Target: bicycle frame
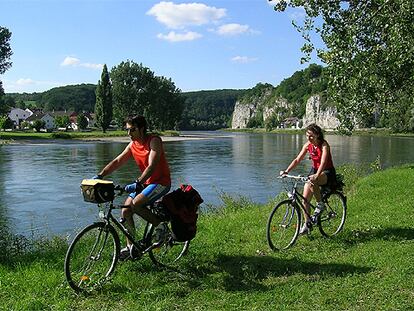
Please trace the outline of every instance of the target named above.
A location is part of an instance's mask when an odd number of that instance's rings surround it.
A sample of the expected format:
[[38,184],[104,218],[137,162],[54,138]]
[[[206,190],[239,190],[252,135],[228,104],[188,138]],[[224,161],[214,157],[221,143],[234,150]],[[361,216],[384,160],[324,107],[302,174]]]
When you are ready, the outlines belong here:
[[[103,220],[107,225],[112,226],[111,222],[115,224],[115,225],[132,244],[138,249],[140,249],[140,246],[132,235],[125,226],[112,215],[112,210],[115,209],[130,208],[129,206],[119,205],[114,205],[112,201],[108,205],[108,210],[106,214],[104,215]],[[162,243],[162,241],[161,241],[157,243],[154,243],[144,250],[143,249],[142,254],[144,254],[155,248],[159,247]],[[147,234],[150,229],[152,225],[151,223],[147,222],[146,223],[144,231],[144,237],[142,238],[146,239],[147,238]],[[153,204],[147,204],[150,206]]]
[[305,209],[305,204],[302,202],[304,201],[313,209],[317,208],[303,196],[297,189],[298,185],[298,181],[295,181],[291,191],[287,190],[287,192],[289,199],[293,202],[291,203],[296,204],[301,208],[302,212],[306,214],[307,218],[311,217],[310,213]]

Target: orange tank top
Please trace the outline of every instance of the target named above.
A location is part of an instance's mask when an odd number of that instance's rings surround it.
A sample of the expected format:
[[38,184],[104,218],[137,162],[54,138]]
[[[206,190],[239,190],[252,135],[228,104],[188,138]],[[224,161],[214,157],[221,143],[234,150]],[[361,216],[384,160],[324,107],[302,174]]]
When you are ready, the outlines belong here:
[[[148,135],[145,140],[143,145],[136,141],[132,141],[130,148],[134,159],[142,173],[149,165],[150,142],[154,138],[159,136]],[[163,147],[162,148],[159,164],[155,168],[152,174],[145,182],[146,185],[151,184],[160,184],[164,186],[168,186],[171,185],[170,171]]]

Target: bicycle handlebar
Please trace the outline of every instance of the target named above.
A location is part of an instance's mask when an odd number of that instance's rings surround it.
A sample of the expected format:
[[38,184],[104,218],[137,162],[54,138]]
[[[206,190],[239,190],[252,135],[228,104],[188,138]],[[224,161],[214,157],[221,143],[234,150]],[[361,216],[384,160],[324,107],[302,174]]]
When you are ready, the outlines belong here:
[[298,175],[294,175],[284,174],[278,177],[278,178],[282,179],[284,178],[288,178],[298,180],[302,182],[306,182],[309,181],[309,177],[308,176]]

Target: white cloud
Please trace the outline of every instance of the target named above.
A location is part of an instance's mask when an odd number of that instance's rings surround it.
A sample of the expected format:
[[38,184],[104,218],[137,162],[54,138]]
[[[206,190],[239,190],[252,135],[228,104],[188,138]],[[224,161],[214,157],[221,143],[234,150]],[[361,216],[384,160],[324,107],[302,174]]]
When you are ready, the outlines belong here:
[[239,35],[245,33],[251,33],[253,32],[248,25],[243,25],[235,23],[229,23],[231,24],[226,24],[219,27],[218,26],[217,33],[220,35],[228,36]]
[[181,29],[187,26],[195,25],[197,26],[210,23],[215,22],[226,16],[226,9],[213,7],[200,3],[188,3],[176,4],[172,2],[166,2],[162,1],[151,8],[146,14],[154,16],[161,23],[172,29]]
[[232,58],[231,57],[231,61],[235,63],[248,63],[253,62],[259,59],[257,58],[250,58],[246,56],[236,56]]
[[22,86],[28,85],[35,84],[35,81],[29,78],[21,78],[16,81],[16,83],[17,85]]
[[62,62],[60,65],[63,66],[71,66],[76,67],[78,66],[87,68],[92,69],[102,69],[103,65],[102,64],[86,63],[81,63],[80,59],[79,59],[75,57],[67,56]]
[[60,65],[63,66],[75,66],[79,64],[80,62],[80,60],[79,59],[74,57],[69,57],[69,56],[65,58]]
[[162,34],[158,34],[157,37],[160,39],[172,42],[189,41],[195,40],[202,37],[202,35],[198,33],[194,32],[178,33],[171,31],[166,35]]

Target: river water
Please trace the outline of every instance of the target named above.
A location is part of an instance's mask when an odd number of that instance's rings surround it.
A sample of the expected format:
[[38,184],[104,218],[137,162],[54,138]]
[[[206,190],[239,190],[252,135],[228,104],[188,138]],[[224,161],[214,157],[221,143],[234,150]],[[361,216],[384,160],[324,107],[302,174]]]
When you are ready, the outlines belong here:
[[[0,150],[0,222],[12,232],[28,236],[72,234],[75,230],[96,219],[97,209],[95,205],[83,201],[79,186],[82,179],[94,176],[107,162],[111,160],[125,148],[126,143],[62,141],[57,143],[32,143],[12,145],[1,145]],[[301,134],[258,134],[215,132],[186,133],[184,135],[197,135],[204,139],[196,140],[165,142],[164,146],[172,173],[173,189],[184,183],[192,184],[200,192],[205,202],[201,208],[214,208],[221,205],[220,194],[224,192],[233,196],[245,196],[255,202],[265,203],[281,191],[280,183],[276,178],[279,171],[285,168],[296,155],[305,141],[305,136]],[[355,136],[348,137],[328,135],[327,139],[331,146],[334,162],[336,166],[346,163],[371,163],[379,156],[384,167],[413,162],[414,138],[404,137]],[[125,184],[135,179],[137,173],[134,162],[130,162],[121,169],[110,176],[116,183]],[[307,173],[311,164],[307,159],[296,169],[296,173]]]

